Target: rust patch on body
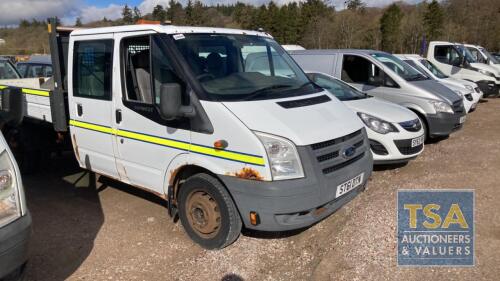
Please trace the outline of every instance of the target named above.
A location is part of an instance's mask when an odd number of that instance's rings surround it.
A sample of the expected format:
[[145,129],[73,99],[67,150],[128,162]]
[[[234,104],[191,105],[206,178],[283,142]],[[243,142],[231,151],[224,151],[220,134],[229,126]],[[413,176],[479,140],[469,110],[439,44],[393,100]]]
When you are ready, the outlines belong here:
[[235,176],[239,178],[253,180],[257,180],[262,181],[263,179],[259,172],[249,167],[244,167],[239,171],[235,173]]
[[78,152],[78,147],[76,139],[75,134],[73,134],[72,137],[73,146],[74,152],[77,158],[78,162],[82,162],[80,160],[79,150]]

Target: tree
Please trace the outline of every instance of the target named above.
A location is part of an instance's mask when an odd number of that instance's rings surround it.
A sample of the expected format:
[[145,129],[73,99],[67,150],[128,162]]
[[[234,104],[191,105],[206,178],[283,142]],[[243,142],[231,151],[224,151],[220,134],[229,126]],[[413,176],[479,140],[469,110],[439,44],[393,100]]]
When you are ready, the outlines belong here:
[[389,52],[393,53],[398,51],[399,47],[400,39],[400,27],[403,14],[401,10],[397,4],[391,4],[385,11],[382,16],[380,20],[380,28],[382,39],[382,49]]
[[428,4],[427,8],[424,14],[424,25],[427,37],[430,41],[437,39],[442,33],[444,22],[444,12],[439,3],[435,0],[434,0],[429,4]]
[[167,12],[163,7],[162,5],[156,5],[153,10],[152,15],[153,20],[157,20],[158,21],[163,22],[166,20],[167,16]]
[[185,12],[181,4],[175,0],[170,0],[169,3],[169,7],[167,11],[167,19],[171,21],[174,24],[185,24],[186,20],[185,19]]
[[80,17],[77,17],[76,19],[75,26],[77,27],[81,27],[83,25]]
[[129,5],[125,5],[122,11],[122,20],[124,24],[132,24],[134,23],[133,18],[132,10],[127,6]]
[[142,16],[141,12],[137,7],[136,5],[133,10],[133,16],[134,22],[136,22],[142,18]]
[[359,11],[357,10],[362,10],[365,8],[366,4],[361,0],[348,0],[345,2],[348,10]]

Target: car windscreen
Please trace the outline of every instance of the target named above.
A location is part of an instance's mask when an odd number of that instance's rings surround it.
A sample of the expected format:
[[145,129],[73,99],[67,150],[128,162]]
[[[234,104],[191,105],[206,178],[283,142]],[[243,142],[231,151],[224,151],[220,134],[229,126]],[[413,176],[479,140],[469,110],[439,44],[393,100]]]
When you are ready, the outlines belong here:
[[425,59],[421,59],[423,60],[420,60],[420,63],[433,73],[435,76],[441,79],[444,79],[449,77],[446,75],[441,71],[433,64],[429,61]]
[[308,77],[316,84],[331,93],[341,101],[345,101],[363,99],[370,97],[351,86],[346,83],[332,77],[319,73],[307,73]]
[[174,43],[193,72],[197,80],[211,99],[221,101],[252,100],[287,97],[307,94],[318,90],[291,58],[273,39],[261,36],[232,34],[177,34],[172,36]]
[[477,63],[477,61],[474,57],[472,53],[467,48],[462,45],[454,45],[455,49],[463,56],[464,56],[466,61],[469,63]]
[[382,53],[372,53],[371,56],[389,68],[401,77],[407,81],[411,81],[428,80],[429,78],[398,58],[390,54]]

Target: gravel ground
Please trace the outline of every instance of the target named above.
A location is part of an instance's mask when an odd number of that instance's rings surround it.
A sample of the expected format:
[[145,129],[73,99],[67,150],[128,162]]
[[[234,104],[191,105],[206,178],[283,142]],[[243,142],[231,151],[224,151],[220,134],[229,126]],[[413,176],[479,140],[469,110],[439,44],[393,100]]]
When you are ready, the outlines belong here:
[[[29,207],[32,213],[34,226],[31,258],[28,271],[28,280],[281,280],[497,280],[500,273],[500,172],[500,99],[492,99],[480,104],[477,111],[469,115],[464,128],[446,140],[427,145],[423,154],[406,166],[376,169],[365,192],[322,222],[306,230],[293,233],[273,233],[266,235],[251,233],[242,236],[232,245],[222,251],[205,251],[190,241],[179,222],[175,224],[169,219],[163,202],[154,196],[122,184],[104,180],[105,184],[91,185],[89,175],[79,170],[69,158],[56,160],[48,165],[45,172],[24,178]],[[467,268],[399,268],[396,264],[396,192],[400,189],[430,188],[474,189],[476,198],[476,266]]]

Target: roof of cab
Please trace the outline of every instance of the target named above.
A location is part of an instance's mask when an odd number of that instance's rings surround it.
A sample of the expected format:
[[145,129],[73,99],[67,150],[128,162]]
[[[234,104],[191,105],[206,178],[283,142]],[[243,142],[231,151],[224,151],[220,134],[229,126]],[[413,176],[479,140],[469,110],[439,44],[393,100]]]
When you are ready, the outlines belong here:
[[290,54],[298,55],[301,54],[305,54],[324,55],[330,55],[342,53],[359,54],[371,54],[384,53],[386,52],[376,50],[364,49],[310,49],[306,50],[297,50],[289,51]]
[[137,25],[129,25],[106,27],[78,29],[74,30],[71,34],[71,36],[77,36],[101,34],[112,33],[130,32],[139,31],[155,31],[159,33],[173,34],[177,34],[184,33],[182,34],[193,33],[203,33],[226,34],[237,34],[254,35],[268,37],[273,38],[270,34],[263,32],[246,30],[236,29],[223,28],[203,27],[181,26],[167,25],[145,24],[141,24]]

